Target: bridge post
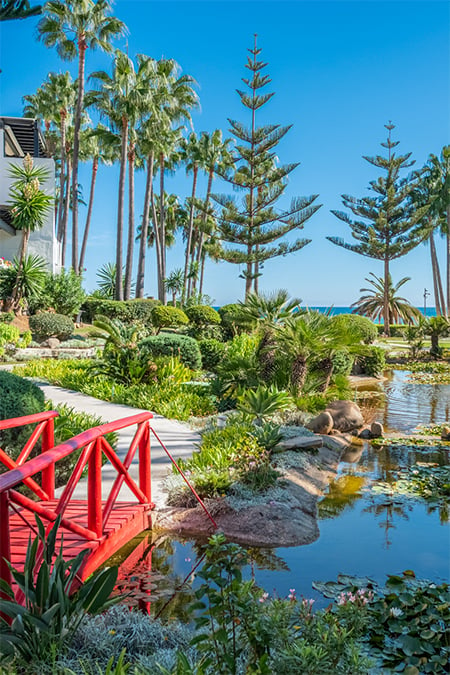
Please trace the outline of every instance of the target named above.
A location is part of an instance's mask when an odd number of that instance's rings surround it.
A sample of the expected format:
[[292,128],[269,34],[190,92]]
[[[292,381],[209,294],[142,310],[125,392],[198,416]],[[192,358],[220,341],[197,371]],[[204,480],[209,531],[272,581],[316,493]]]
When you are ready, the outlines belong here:
[[150,434],[149,421],[144,422],[145,428],[144,432],[139,443],[139,474],[140,488],[148,500],[149,504],[151,501],[151,457]]
[[101,537],[103,533],[102,514],[101,467],[102,469],[102,454],[101,437],[95,440],[89,457],[88,472],[88,528],[96,533],[97,537]]
[[[42,488],[48,496],[50,500],[54,500],[55,482],[55,464],[53,463],[42,471]],[[47,421],[42,433],[42,453],[54,447],[54,419],[52,418]]]
[[[11,584],[11,573],[6,561],[11,561],[10,540],[9,513],[9,495],[7,491],[4,492],[0,493],[0,521],[1,525],[0,530],[0,578]],[[5,597],[5,596],[0,590],[0,597]]]

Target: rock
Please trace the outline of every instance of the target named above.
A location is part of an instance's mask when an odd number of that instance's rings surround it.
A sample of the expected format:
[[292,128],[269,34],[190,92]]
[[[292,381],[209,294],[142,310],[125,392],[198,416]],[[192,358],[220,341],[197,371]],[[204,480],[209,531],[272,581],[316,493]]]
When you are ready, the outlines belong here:
[[296,436],[298,437],[291,438],[281,442],[275,446],[274,451],[276,452],[300,449],[318,448],[323,446],[323,441],[322,437],[318,436]]
[[376,421],[371,424],[370,430],[372,438],[378,438],[383,437],[384,433],[384,429],[382,424]]
[[60,344],[60,340],[54,337],[51,337],[41,343],[40,347],[47,347],[51,349],[53,349],[57,348]]
[[331,402],[325,411],[330,413],[333,420],[333,428],[339,431],[344,432],[361,428],[364,423],[363,417],[360,409],[358,405],[351,401],[341,401],[343,400]]
[[307,428],[315,433],[322,434],[329,434],[333,428],[333,418],[329,412],[324,411],[314,418],[307,423]]
[[358,435],[359,438],[367,440],[372,438],[372,434],[371,429],[370,429],[366,427],[361,430]]
[[450,427],[448,426],[443,426],[441,432],[441,440],[448,441],[450,441]]

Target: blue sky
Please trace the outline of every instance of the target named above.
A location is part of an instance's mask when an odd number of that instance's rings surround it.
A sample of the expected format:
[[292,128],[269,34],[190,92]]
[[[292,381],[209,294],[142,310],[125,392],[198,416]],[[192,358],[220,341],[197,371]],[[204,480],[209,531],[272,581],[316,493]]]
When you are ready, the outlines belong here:
[[[362,159],[362,155],[376,155],[385,136],[384,124],[391,119],[396,125],[395,138],[401,141],[398,151],[411,152],[419,168],[431,153],[437,154],[450,140],[450,65],[449,3],[445,1],[313,1],[177,1],[119,0],[113,10],[128,26],[128,46],[130,57],[143,52],[155,58],[172,57],[198,82],[201,109],[193,115],[195,131],[221,129],[228,136],[227,117],[249,122],[235,90],[241,86],[247,47],[251,46],[255,31],[272,80],[269,90],[277,93],[260,114],[259,123],[293,124],[293,128],[277,148],[280,163],[300,161],[300,166],[291,176],[283,206],[294,196],[318,193],[323,207],[305,226],[302,234],[313,242],[298,253],[266,263],[260,285],[263,291],[284,287],[310,305],[345,305],[355,300],[368,272],[382,273],[382,263],[338,248],[325,239],[326,235],[349,237],[349,228],[329,212],[341,207],[340,194],[366,195],[369,181],[377,177],[377,170]],[[76,62],[65,63],[36,40],[36,19],[1,24],[0,113],[21,116],[23,94],[33,93],[50,71],[70,70],[75,77]],[[86,287],[95,287],[95,272],[101,264],[114,259],[118,170],[100,168],[91,241],[87,257]],[[428,248],[422,246],[391,265],[394,282],[407,275],[413,278],[404,288],[404,293],[414,304],[423,305],[423,287],[432,288]],[[243,296],[243,283],[236,265],[209,263],[204,290],[220,305]],[[182,169],[168,180],[168,188],[183,198],[190,192],[190,183]],[[99,53],[87,53],[87,73],[110,67],[109,57]],[[155,254],[150,250],[146,272],[146,294],[156,294]],[[182,266],[182,240],[168,255],[168,270]],[[137,174],[136,217],[142,213],[144,175]],[[86,166],[80,174],[87,196],[89,172]],[[444,262],[444,240],[438,241],[442,266]],[[227,189],[217,183],[217,192]],[[126,48],[124,40],[116,45]]]

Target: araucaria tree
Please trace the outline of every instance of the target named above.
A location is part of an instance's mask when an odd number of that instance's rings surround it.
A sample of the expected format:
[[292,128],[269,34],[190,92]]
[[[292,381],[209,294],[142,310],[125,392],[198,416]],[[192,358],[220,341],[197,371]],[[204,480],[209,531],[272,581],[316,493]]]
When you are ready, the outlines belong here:
[[371,181],[369,189],[376,195],[358,198],[343,194],[342,198],[344,206],[352,211],[355,216],[362,219],[353,220],[344,212],[335,210],[331,212],[351,227],[353,237],[359,242],[355,244],[346,243],[342,238],[332,236],[327,238],[333,243],[356,253],[383,261],[384,265],[384,290],[383,317],[385,334],[390,335],[389,322],[390,313],[389,305],[390,262],[406,254],[420,243],[424,236],[421,222],[429,206],[417,207],[411,198],[413,192],[417,186],[418,178],[416,173],[400,179],[400,171],[413,165],[414,161],[410,160],[411,153],[397,156],[393,149],[400,143],[391,139],[391,133],[395,126],[390,122],[385,127],[388,131],[388,139],[380,145],[388,149],[387,158],[377,155],[373,157],[364,157],[365,160],[386,172],[386,176],[381,176],[376,180]]
[[213,200],[221,207],[217,222],[218,232],[222,245],[217,253],[219,258],[231,263],[244,265],[245,291],[246,298],[253,289],[257,289],[255,282],[260,274],[261,265],[267,260],[299,250],[311,241],[303,238],[288,242],[279,240],[292,231],[302,229],[304,224],[321,206],[314,203],[318,195],[294,198],[289,209],[277,210],[275,204],[285,191],[288,175],[297,167],[297,163],[277,166],[275,148],[291,127],[274,124],[256,126],[256,114],[272,97],[274,93],[260,93],[263,88],[271,82],[270,78],[262,72],[267,64],[257,59],[262,50],[257,47],[256,34],[254,45],[245,67],[250,71],[250,76],[242,80],[250,92],[237,90],[242,103],[251,113],[251,126],[247,127],[238,121],[229,120],[232,135],[237,139],[233,171],[216,170],[219,176],[230,183],[244,196],[240,204],[234,196],[212,195]]

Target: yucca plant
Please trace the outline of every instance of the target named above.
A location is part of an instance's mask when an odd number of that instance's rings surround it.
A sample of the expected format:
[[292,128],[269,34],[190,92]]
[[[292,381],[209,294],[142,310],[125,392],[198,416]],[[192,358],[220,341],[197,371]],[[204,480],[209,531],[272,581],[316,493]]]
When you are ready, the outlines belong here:
[[[117,579],[117,567],[107,568],[95,573],[72,594],[71,591],[88,550],[81,551],[75,558],[65,561],[62,547],[57,551],[56,540],[60,517],[55,522],[50,532],[46,535],[44,523],[35,515],[39,534],[33,542],[29,541],[25,560],[24,571],[20,572],[11,565],[9,565],[15,583],[25,595],[25,606],[16,602],[13,590],[6,581],[0,579],[0,587],[7,599],[0,598],[0,654],[14,658],[17,665],[33,664],[39,670],[37,663],[52,663],[66,648],[86,615],[100,613],[120,600],[120,596],[110,597]],[[38,545],[42,546],[42,561],[36,570]],[[8,617],[13,620],[10,625],[4,617]]]
[[261,424],[276,413],[292,406],[292,399],[287,392],[277,390],[274,386],[268,387],[260,385],[254,390],[247,390],[238,400],[237,408],[242,412],[254,418],[257,424]]

